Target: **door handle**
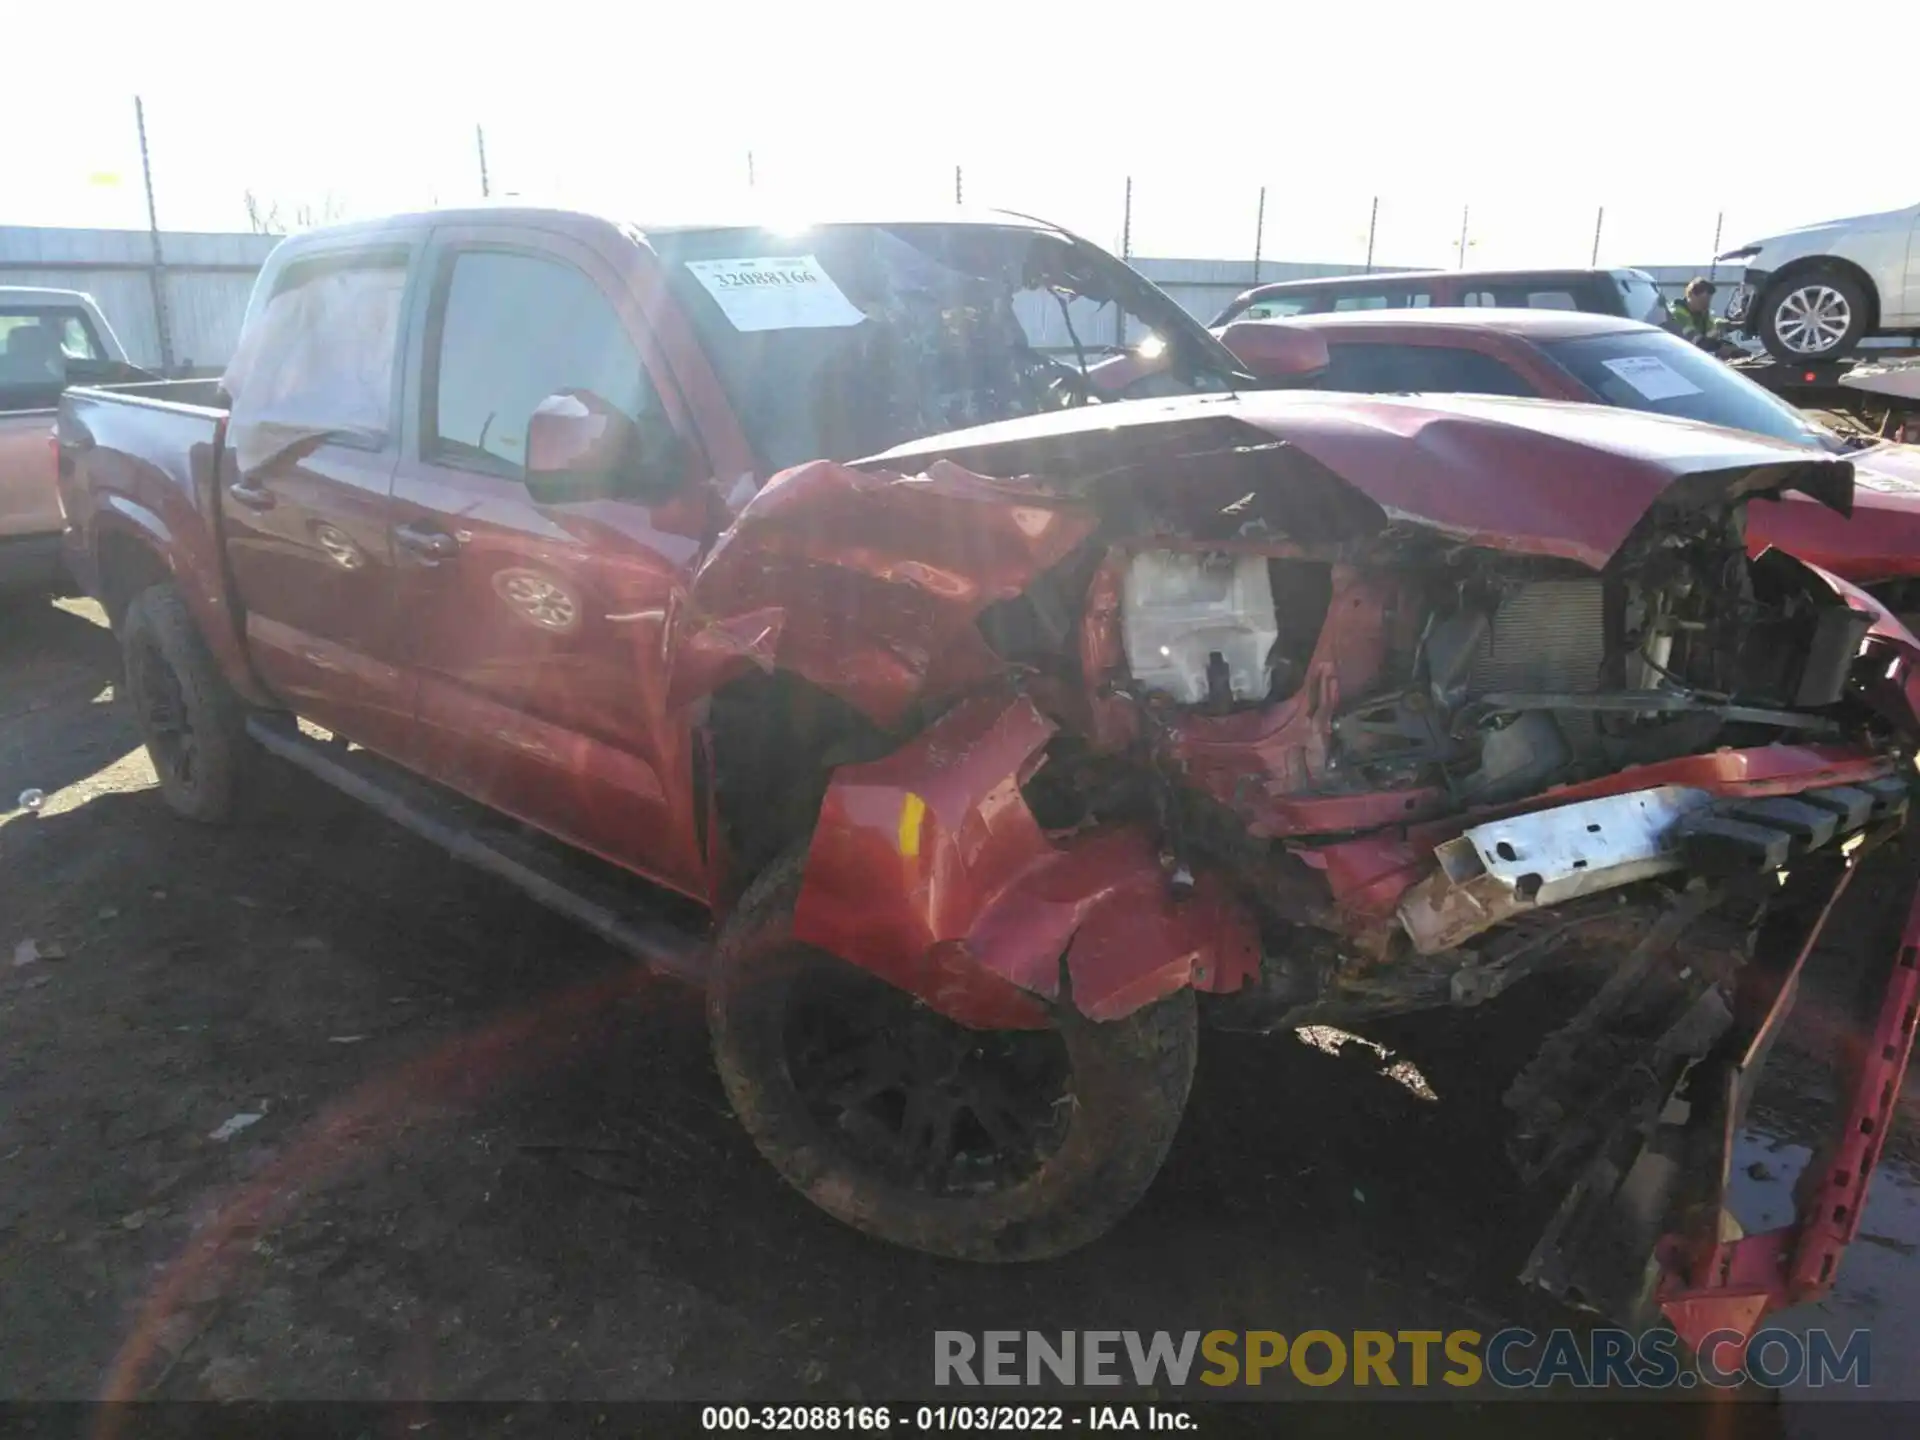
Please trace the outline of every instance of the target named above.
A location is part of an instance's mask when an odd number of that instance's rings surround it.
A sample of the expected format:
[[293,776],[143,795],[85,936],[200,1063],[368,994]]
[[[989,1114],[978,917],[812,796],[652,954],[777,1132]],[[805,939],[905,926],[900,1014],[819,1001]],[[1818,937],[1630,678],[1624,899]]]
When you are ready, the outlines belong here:
[[228,488],[229,495],[243,506],[256,511],[263,511],[273,508],[276,503],[276,497],[272,492],[249,481],[243,480],[231,484]]
[[460,541],[453,535],[441,530],[425,528],[409,524],[396,527],[393,533],[396,541],[402,548],[431,561],[454,558],[461,548]]

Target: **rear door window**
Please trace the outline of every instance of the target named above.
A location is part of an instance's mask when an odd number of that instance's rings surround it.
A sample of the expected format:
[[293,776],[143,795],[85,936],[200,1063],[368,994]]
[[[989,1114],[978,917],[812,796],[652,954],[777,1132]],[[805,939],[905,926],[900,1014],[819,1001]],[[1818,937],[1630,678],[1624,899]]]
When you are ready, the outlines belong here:
[[257,315],[250,318],[221,384],[234,401],[229,429],[242,470],[250,471],[304,440],[320,439],[366,449],[382,449],[392,429],[400,321],[408,271],[408,252],[396,250],[320,258],[291,265]]
[[1304,288],[1267,297],[1230,316],[1230,320],[1284,318],[1298,315],[1430,307],[1433,303],[1433,294],[1429,287],[1383,283],[1380,287],[1322,289]]
[[1255,319],[1284,318],[1316,311],[1324,297],[1316,293],[1294,293],[1266,298],[1256,302],[1233,318],[1238,319]]
[[1669,307],[1658,286],[1649,279],[1638,275],[1615,276],[1616,286],[1621,299],[1621,313],[1627,318],[1664,327],[1671,318]]
[[1464,393],[1527,397],[1539,393],[1527,380],[1500,360],[1462,347],[1370,343],[1330,345],[1330,363],[1317,388],[1365,393]]
[[1483,282],[1478,289],[1463,293],[1461,304],[1470,307],[1559,310],[1611,314],[1619,313],[1619,298],[1608,286],[1584,281],[1516,281]]
[[70,380],[70,362],[103,360],[104,355],[83,312],[70,308],[38,307],[10,307],[0,311],[0,393],[7,395],[9,404],[22,403],[33,397],[47,398]]
[[1345,312],[1428,307],[1431,301],[1430,291],[1395,284],[1377,290],[1352,290],[1337,294],[1333,299],[1332,310]]

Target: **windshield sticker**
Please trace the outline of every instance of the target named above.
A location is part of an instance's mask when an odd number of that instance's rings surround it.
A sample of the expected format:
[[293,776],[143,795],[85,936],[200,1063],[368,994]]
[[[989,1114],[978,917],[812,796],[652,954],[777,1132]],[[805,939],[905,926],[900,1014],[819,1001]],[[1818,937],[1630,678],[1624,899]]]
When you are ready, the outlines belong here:
[[867,317],[849,301],[813,255],[796,256],[685,261],[686,268],[712,296],[734,328],[742,332],[853,326]]
[[1657,401],[1704,393],[1701,389],[1656,356],[1640,355],[1603,360],[1605,367],[1627,383],[1646,400]]

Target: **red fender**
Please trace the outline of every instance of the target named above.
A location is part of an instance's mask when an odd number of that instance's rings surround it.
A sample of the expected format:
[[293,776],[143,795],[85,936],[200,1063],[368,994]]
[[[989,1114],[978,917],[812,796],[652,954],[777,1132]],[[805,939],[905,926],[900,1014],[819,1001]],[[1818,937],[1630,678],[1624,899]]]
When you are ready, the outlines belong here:
[[164,516],[132,499],[110,491],[100,496],[92,516],[82,579],[90,594],[98,598],[101,592],[100,543],[111,534],[133,538],[164,564],[177,584],[200,633],[224,678],[247,702],[258,705],[277,704],[254,677],[225,586],[214,535],[192,521],[181,527],[171,526]]
[[860,965],[961,1023],[983,1028],[1033,1028],[1047,1023],[1047,1001],[1061,1000],[1063,962],[1073,1006],[1096,1021],[1119,1018],[1185,986],[1214,991],[1235,990],[1259,969],[1258,938],[1250,912],[1218,879],[1203,874],[1191,895],[1175,899],[1151,836],[1138,827],[1108,827],[1057,840],[1043,831],[1020,793],[1055,728],[1028,699],[994,695],[967,700],[887,758],[836,770],[814,833],[794,922],[795,937]]

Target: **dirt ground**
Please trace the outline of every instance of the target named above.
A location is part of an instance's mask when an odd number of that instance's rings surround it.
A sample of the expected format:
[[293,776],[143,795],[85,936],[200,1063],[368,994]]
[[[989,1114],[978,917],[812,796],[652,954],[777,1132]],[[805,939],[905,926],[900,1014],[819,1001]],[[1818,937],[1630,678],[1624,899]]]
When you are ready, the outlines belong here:
[[[28,786],[47,792],[43,812],[0,822],[0,1398],[906,1399],[929,1393],[935,1329],[1473,1328],[1579,1322],[1511,1281],[1543,1216],[1514,1193],[1500,1155],[1498,1092],[1504,1040],[1491,1008],[1401,1038],[1441,1098],[1420,1099],[1356,1045],[1331,1056],[1293,1039],[1205,1035],[1193,1104],[1169,1164],[1145,1201],[1107,1240],[1045,1267],[980,1268],[935,1261],[868,1242],[804,1204],[760,1161],[727,1112],[710,1064],[698,995],[643,976],[592,938],[299,774],[277,776],[268,816],[229,832],[194,828],[167,813],[112,690],[114,648],[94,606],[11,606],[0,626],[0,814]],[[1874,1327],[1875,1394],[1920,1396],[1920,1167],[1910,1080],[1906,1113],[1835,1297],[1789,1323]],[[1788,1056],[1786,1088],[1755,1120],[1744,1204],[1780,1208],[1825,1072]],[[1887,888],[1865,886],[1836,933],[1862,941],[1886,931]],[[1777,1409],[1789,1434],[1804,1396]]]

